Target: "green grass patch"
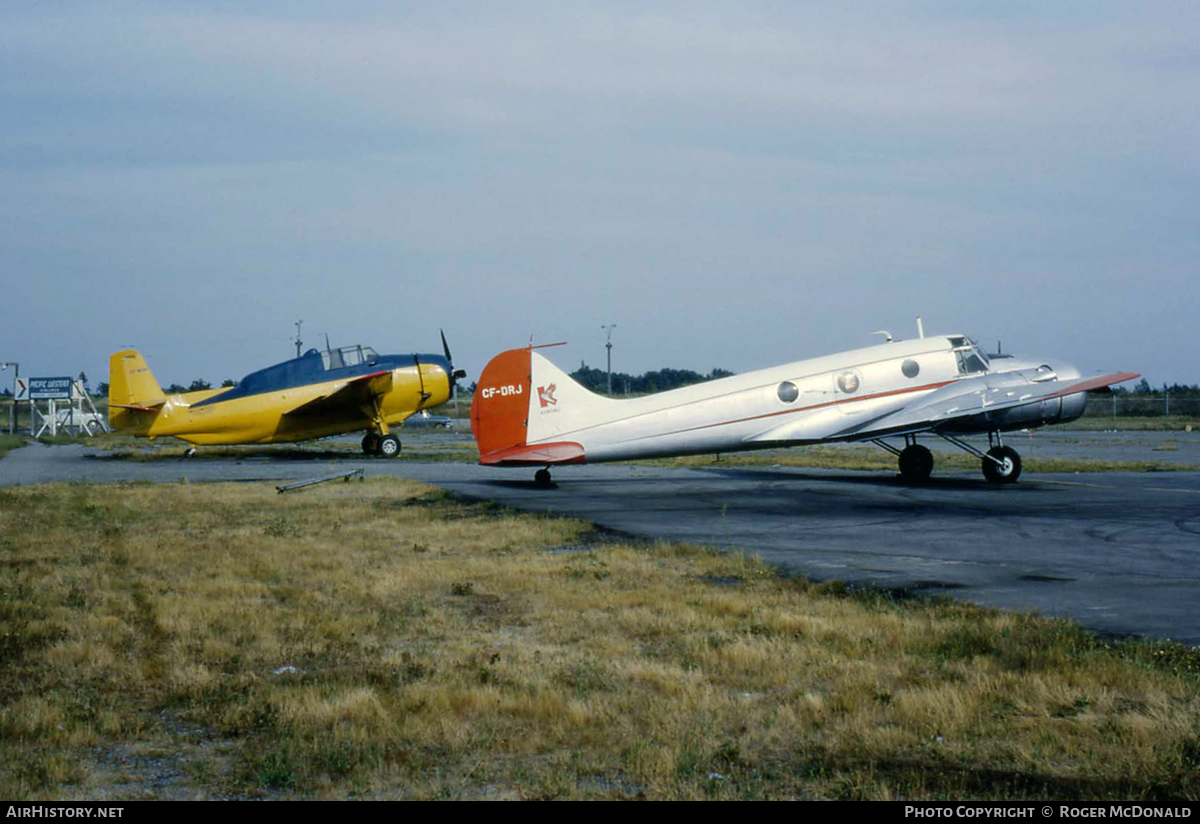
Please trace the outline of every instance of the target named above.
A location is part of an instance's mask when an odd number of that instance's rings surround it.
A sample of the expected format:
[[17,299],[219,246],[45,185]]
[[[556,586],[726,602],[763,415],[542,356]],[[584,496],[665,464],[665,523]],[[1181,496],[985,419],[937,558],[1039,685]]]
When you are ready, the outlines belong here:
[[27,442],[26,438],[21,435],[0,434],[0,459],[13,450],[24,446]]

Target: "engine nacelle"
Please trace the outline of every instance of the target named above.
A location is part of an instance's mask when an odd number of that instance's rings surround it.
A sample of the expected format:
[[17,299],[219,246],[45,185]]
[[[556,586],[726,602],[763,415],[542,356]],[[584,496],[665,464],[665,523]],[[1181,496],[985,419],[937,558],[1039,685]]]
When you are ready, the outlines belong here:
[[938,428],[944,431],[957,431],[968,433],[991,429],[1006,431],[1039,427],[1044,425],[1074,421],[1083,415],[1088,398],[1084,391],[1063,397],[1033,402],[1020,406],[960,419]]

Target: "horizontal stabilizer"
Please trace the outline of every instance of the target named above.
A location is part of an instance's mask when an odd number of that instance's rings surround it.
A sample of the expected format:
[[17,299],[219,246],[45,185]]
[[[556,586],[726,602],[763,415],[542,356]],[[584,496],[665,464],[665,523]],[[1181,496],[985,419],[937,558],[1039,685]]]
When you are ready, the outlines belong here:
[[558,442],[533,445],[517,446],[492,452],[481,456],[480,463],[484,465],[503,466],[542,466],[560,464],[583,463],[585,459],[584,448],[577,442]]
[[143,401],[137,404],[131,404],[109,403],[110,408],[128,409],[129,410],[145,412],[155,412],[166,403],[166,399],[162,398]]

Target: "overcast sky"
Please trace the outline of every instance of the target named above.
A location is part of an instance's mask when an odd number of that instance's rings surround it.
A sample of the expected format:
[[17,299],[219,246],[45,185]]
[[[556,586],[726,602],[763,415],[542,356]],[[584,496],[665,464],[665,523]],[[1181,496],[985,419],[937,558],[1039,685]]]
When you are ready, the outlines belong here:
[[107,378],[107,355],[127,345],[141,349],[161,383],[227,379],[294,355],[295,321],[309,345],[366,343],[383,352],[440,351],[440,326],[472,381],[492,354],[523,343],[568,340],[571,346],[546,353],[563,366],[604,365],[604,324],[615,324],[613,369],[634,372],[663,367],[746,370],[871,344],[873,329],[913,337],[918,314],[929,333],[964,332],[1006,351],[1062,357],[1086,371],[1139,370],[1153,382],[1199,383],[1200,4],[1189,2],[521,2],[33,2],[4,0],[0,16],[0,360],[19,360],[23,376],[88,373],[93,385]]

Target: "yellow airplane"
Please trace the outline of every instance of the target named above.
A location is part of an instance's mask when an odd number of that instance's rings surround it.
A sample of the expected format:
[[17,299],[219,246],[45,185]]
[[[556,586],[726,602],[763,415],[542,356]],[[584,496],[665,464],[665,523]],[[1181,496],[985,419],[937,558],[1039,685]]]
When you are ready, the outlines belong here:
[[418,411],[444,403],[451,397],[456,381],[466,373],[454,370],[443,332],[444,355],[421,354],[379,355],[371,347],[351,346],[321,351],[310,349],[301,356],[251,373],[233,387],[166,395],[138,351],[125,349],[110,356],[109,391],[109,418],[112,431],[152,438],[171,436],[199,445],[255,444],[300,441],[367,429],[361,445],[365,453],[393,457],[400,455],[401,442],[389,429]]

